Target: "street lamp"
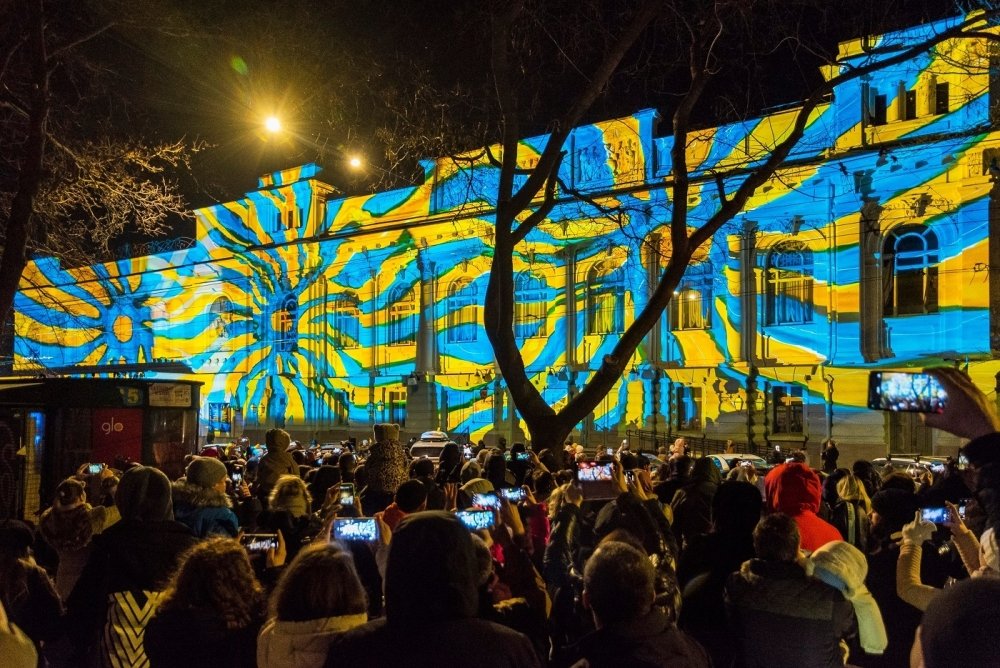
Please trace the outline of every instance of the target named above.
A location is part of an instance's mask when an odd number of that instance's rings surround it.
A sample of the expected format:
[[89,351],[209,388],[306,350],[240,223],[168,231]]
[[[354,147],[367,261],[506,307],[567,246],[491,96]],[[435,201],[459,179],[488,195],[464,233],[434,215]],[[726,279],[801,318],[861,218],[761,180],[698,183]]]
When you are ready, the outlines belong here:
[[286,129],[281,119],[275,115],[268,115],[263,122],[263,126],[267,134],[274,136],[283,135],[289,135],[294,139],[302,142],[317,150],[320,154],[330,151],[342,158],[350,169],[359,171],[366,165],[363,159],[359,154],[348,153],[339,147],[330,148],[328,138],[320,142],[321,136],[317,134],[311,138],[300,135],[290,129]]

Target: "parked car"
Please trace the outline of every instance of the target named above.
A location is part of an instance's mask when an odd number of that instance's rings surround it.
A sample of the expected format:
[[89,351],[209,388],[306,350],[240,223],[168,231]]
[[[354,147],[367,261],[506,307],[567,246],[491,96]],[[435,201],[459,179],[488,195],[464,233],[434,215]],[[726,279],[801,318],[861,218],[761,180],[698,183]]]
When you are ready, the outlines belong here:
[[425,457],[437,462],[444,447],[451,440],[445,432],[441,431],[428,431],[421,434],[420,438],[410,447],[409,454],[411,458],[415,459]]
[[724,479],[732,469],[740,465],[741,462],[747,461],[753,464],[758,473],[763,475],[773,467],[764,459],[758,455],[743,453],[737,453],[733,454],[710,454],[705,456],[711,459],[718,468]]
[[873,459],[872,463],[876,470],[883,474],[887,463],[891,463],[892,471],[906,472],[913,475],[927,468],[935,474],[943,472],[947,457],[929,456],[917,454],[894,454],[890,458],[882,457]]

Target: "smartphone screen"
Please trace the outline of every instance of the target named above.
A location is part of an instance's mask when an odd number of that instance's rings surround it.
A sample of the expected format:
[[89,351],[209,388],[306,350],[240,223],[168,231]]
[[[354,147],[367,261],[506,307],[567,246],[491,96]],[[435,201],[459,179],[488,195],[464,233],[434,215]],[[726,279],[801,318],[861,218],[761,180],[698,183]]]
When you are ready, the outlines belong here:
[[959,517],[964,521],[966,518],[967,502],[962,500],[958,506]]
[[343,506],[353,506],[354,502],[355,488],[353,483],[341,483],[339,486],[339,503]]
[[234,485],[240,485],[243,479],[243,475],[241,471],[235,471],[230,474],[230,478]]
[[376,542],[379,538],[379,531],[378,524],[375,518],[339,518],[334,520],[333,527],[332,537],[337,540],[352,542]]
[[267,533],[265,534],[257,533],[251,534],[243,534],[241,537],[241,543],[248,552],[253,553],[265,552],[270,549],[277,549],[278,545],[278,538],[276,533]]
[[947,403],[947,393],[934,376],[926,373],[914,372],[893,372],[871,371],[869,379],[868,407],[875,410],[903,412],[942,413]]
[[526,498],[526,491],[522,488],[507,488],[501,490],[501,495],[507,500],[513,503],[518,503],[522,501]]
[[613,484],[613,464],[590,461],[577,462],[577,478],[585,500],[602,500],[615,498],[615,492]]
[[473,505],[483,508],[495,509],[499,510],[500,506],[499,496],[495,493],[482,493],[478,494],[473,494],[472,501]]
[[958,458],[957,465],[958,470],[966,470],[969,464],[968,459],[965,454],[959,454]]
[[923,521],[932,522],[936,524],[944,524],[948,518],[948,511],[946,507],[940,506],[942,507],[932,507],[924,508],[921,510],[921,514]]
[[98,474],[102,472],[103,468],[103,464],[97,463],[93,463],[88,466],[88,474]]
[[515,458],[516,456],[516,461],[525,462],[530,461],[530,453],[526,452],[520,452],[516,453]]
[[467,510],[456,512],[456,516],[462,521],[464,525],[472,531],[485,530],[493,527],[495,519],[492,511],[486,510]]

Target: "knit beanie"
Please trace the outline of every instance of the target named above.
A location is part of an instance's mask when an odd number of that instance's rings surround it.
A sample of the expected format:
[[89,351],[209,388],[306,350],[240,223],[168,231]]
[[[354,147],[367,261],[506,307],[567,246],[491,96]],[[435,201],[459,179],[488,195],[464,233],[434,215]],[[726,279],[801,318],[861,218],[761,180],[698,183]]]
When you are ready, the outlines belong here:
[[171,485],[166,475],[155,467],[137,466],[123,473],[116,491],[115,499],[122,518],[126,520],[151,521],[173,520]]
[[923,665],[927,668],[983,668],[996,666],[1000,645],[996,631],[1000,626],[1000,579],[990,578],[968,578],[942,590],[933,598],[923,616],[920,634],[920,643],[923,656]]
[[196,457],[188,466],[186,470],[186,479],[189,484],[205,488],[211,488],[227,477],[227,470],[225,464],[216,458],[208,457]]
[[858,623],[860,644],[867,654],[883,654],[889,641],[879,607],[865,585],[865,580],[868,570],[867,560],[864,554],[854,546],[844,541],[832,541],[814,551],[809,558],[813,576],[840,591],[853,605]]

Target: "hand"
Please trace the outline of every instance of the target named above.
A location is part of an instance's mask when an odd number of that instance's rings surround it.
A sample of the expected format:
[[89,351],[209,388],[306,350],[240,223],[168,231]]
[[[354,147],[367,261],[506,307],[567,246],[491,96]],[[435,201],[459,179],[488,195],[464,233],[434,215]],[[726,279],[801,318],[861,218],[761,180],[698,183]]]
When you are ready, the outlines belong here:
[[944,524],[944,526],[948,527],[953,535],[958,535],[967,532],[968,530],[962,518],[956,505],[946,500],[945,505],[948,511],[948,517]]
[[521,487],[525,493],[524,507],[530,508],[539,505],[532,491],[527,485]]
[[628,489],[620,462],[616,458],[612,465],[612,486],[616,494],[626,493]]
[[970,440],[981,436],[1000,431],[1000,420],[986,395],[975,386],[969,376],[957,369],[948,367],[925,368],[925,372],[937,378],[948,394],[947,404],[943,412],[922,414],[924,420],[927,425]]
[[379,528],[380,537],[379,542],[382,547],[388,546],[391,541],[392,536],[392,532],[389,526],[380,516],[376,516],[375,518]]
[[278,529],[277,534],[278,544],[277,548],[271,548],[266,551],[266,564],[268,568],[283,566],[287,557],[287,553],[285,541],[282,532]]
[[245,480],[241,480],[239,487],[239,497],[245,499],[251,496],[250,488]]
[[507,525],[515,536],[524,535],[525,531],[520,515],[515,506],[508,500],[502,499],[500,503],[500,514],[503,524]]
[[443,487],[444,497],[444,509],[450,512],[455,511],[457,507],[457,497],[459,486],[457,483],[445,483]]
[[921,511],[917,510],[913,521],[903,526],[901,533],[903,545],[914,545],[919,546],[932,537],[936,529],[935,524],[923,520],[921,516]]
[[533,468],[543,471],[548,471],[547,467],[545,467],[540,460],[537,454],[532,450],[528,450],[529,456],[529,460]]

